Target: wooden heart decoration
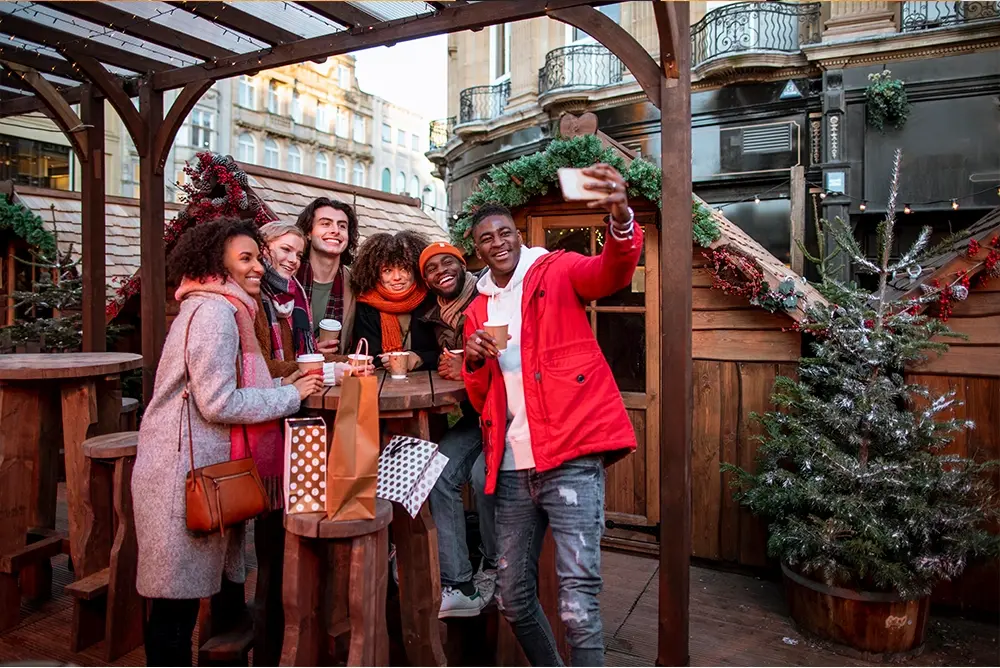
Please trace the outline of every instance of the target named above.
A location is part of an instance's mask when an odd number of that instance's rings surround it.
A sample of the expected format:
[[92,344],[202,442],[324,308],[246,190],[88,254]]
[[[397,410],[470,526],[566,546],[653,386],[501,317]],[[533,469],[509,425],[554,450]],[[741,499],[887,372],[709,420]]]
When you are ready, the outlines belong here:
[[598,121],[596,115],[590,112],[587,112],[579,116],[568,113],[564,114],[560,119],[560,124],[559,128],[560,136],[564,138],[570,138],[579,136],[596,134],[598,130]]

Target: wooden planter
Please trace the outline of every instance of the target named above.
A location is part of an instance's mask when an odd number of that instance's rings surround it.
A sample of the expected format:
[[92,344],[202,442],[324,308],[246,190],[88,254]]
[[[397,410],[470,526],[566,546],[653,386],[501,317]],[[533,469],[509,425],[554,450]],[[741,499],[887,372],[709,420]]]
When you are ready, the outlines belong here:
[[924,642],[929,614],[930,596],[914,600],[905,600],[893,593],[866,592],[831,586],[810,580],[782,565],[786,591],[791,617],[800,629],[816,636],[842,644],[859,651],[872,654],[890,654],[919,651]]

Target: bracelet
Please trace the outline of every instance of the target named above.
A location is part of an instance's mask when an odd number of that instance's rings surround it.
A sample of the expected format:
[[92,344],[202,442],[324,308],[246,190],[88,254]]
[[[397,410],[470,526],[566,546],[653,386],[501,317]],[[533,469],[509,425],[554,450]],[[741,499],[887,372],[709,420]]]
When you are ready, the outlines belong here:
[[634,213],[630,206],[628,207],[629,217],[628,221],[626,222],[627,230],[623,232],[619,232],[612,217],[609,215],[607,219],[609,223],[610,233],[616,240],[621,241],[631,240],[633,238],[634,228]]

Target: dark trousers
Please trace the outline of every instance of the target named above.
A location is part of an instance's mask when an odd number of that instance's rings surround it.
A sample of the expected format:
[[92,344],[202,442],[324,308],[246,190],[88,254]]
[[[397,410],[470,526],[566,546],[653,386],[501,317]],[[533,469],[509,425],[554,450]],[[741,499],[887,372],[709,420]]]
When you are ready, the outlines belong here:
[[[197,623],[200,606],[200,599],[150,599],[150,614],[145,627],[144,636],[147,666],[192,666],[192,636]],[[223,578],[220,598],[242,602],[244,587],[243,583],[235,583]]]

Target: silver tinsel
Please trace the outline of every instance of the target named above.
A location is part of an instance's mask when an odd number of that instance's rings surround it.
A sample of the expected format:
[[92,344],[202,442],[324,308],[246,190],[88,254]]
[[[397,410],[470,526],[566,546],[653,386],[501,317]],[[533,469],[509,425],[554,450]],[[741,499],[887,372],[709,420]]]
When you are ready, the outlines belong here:
[[914,264],[907,268],[907,274],[912,280],[916,280],[920,276],[922,272],[922,268],[918,264]]

